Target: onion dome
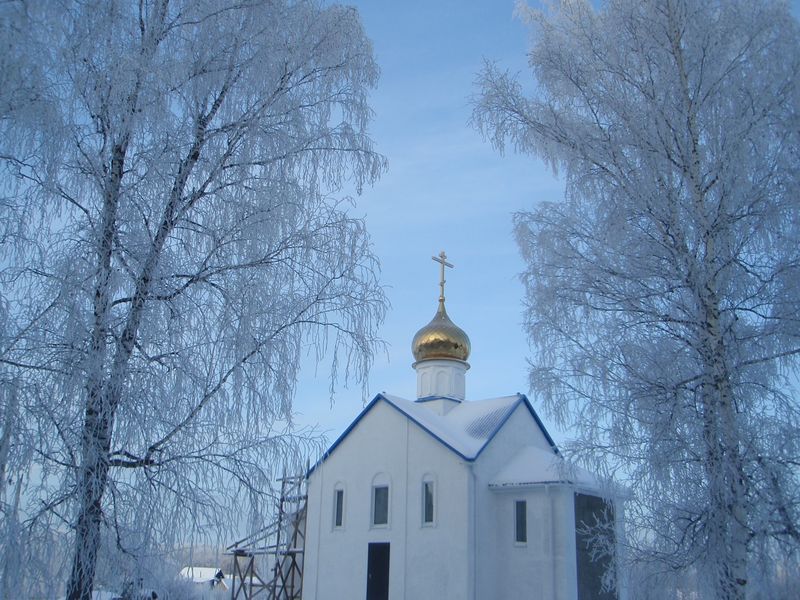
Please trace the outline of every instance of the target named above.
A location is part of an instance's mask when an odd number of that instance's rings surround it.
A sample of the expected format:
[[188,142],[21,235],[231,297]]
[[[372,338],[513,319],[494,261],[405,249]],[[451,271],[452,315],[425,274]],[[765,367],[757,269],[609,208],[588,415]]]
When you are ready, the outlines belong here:
[[446,359],[466,361],[470,353],[471,347],[469,338],[465,332],[451,321],[446,312],[443,298],[440,298],[438,310],[432,320],[415,334],[412,343],[412,351],[416,361],[422,361],[430,359]]

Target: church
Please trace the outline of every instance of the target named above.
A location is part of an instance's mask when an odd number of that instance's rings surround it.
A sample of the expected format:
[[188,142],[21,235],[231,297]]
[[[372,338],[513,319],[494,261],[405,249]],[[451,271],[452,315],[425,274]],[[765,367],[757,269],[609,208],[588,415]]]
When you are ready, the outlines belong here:
[[439,305],[432,320],[415,334],[412,345],[417,382],[417,399],[410,400],[383,393],[377,395],[309,471],[303,582],[303,600],[446,600],[517,600],[521,599],[598,600],[618,599],[617,592],[602,590],[601,581],[611,562],[608,554],[593,552],[585,526],[603,523],[614,531],[620,529],[613,501],[603,495],[597,480],[589,472],[566,464],[529,400],[522,393],[481,400],[467,400],[466,385],[471,340],[448,316],[444,294],[446,254],[433,258],[441,265]]

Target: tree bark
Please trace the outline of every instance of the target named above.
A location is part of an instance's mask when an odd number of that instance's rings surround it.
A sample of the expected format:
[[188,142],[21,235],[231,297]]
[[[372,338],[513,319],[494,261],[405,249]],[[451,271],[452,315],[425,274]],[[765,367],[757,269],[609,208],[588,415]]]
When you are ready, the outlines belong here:
[[87,384],[87,399],[82,436],[81,461],[78,479],[78,514],[75,527],[75,543],[70,576],[67,586],[67,600],[91,600],[100,539],[100,529],[102,521],[102,500],[107,485],[111,442],[116,411],[120,398],[125,367],[130,357],[142,310],[131,310],[123,341],[116,343],[111,369],[107,369],[107,350],[109,342],[109,321],[111,314],[111,291],[112,261],[121,193],[128,148],[138,111],[137,107],[143,78],[161,40],[168,2],[165,0],[154,6],[149,19],[140,13],[141,46],[139,52],[139,62],[130,92],[126,100],[125,118],[119,123],[121,129],[114,131],[111,120],[104,121],[103,135],[113,143],[103,194],[102,223],[97,252],[97,270],[94,301],[94,318],[89,357],[90,368]]
[[699,346],[704,375],[700,391],[703,414],[703,430],[707,456],[704,467],[707,475],[710,506],[707,552],[712,566],[715,570],[716,594],[720,600],[744,600],[747,580],[747,543],[744,471],[740,454],[738,428],[735,405],[726,358],[726,348],[720,324],[721,306],[716,272],[718,259],[717,234],[709,214],[708,192],[703,180],[703,159],[697,115],[699,108],[697,99],[693,97],[684,58],[679,21],[672,11],[673,6],[669,4],[672,51],[680,83],[687,128],[689,146],[684,157],[684,172],[692,199],[695,221],[702,230],[701,247],[697,250],[700,259],[687,274],[688,282],[695,292],[698,304]]
[[102,229],[97,252],[98,262],[94,300],[94,322],[90,350],[90,367],[87,385],[87,400],[82,434],[81,459],[78,480],[78,513],[75,529],[75,541],[71,571],[67,587],[67,600],[91,600],[99,541],[102,515],[102,500],[107,480],[109,455],[115,408],[109,403],[105,379],[106,351],[110,310],[110,299],[111,261],[119,198],[127,147],[127,137],[122,143],[115,146],[112,152],[110,173],[104,196]]
[[67,600],[91,600],[98,551],[100,543],[100,529],[102,518],[102,500],[107,481],[108,469],[108,458],[113,421],[113,416],[106,409],[90,405],[86,411],[84,427],[84,442],[79,484],[79,510],[76,524],[74,552],[71,572],[67,590]]
[[704,428],[707,456],[706,469],[709,485],[710,502],[708,551],[712,556],[712,563],[715,569],[717,597],[721,600],[744,600],[746,595],[747,575],[747,547],[749,536],[746,521],[746,481],[740,450],[736,409],[730,386],[730,375],[724,361],[724,344],[719,329],[719,310],[711,306],[707,314],[706,363],[706,381],[703,386]]

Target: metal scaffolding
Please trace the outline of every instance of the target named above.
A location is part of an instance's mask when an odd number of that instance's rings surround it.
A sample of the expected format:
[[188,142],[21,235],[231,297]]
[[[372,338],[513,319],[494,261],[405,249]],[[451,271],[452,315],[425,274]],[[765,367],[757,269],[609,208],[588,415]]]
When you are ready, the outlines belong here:
[[[302,595],[302,580],[307,498],[305,476],[285,476],[280,479],[281,491],[276,522],[229,546],[226,553],[233,556],[233,568],[231,592],[231,600],[250,600],[257,597],[266,600],[299,600]],[[271,572],[264,578],[259,571],[259,566]]]

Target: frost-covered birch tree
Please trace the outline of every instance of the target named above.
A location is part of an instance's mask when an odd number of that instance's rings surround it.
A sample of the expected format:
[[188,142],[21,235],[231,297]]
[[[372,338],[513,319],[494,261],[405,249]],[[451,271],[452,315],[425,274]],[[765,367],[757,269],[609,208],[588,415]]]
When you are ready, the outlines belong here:
[[563,0],[540,12],[520,4],[519,11],[534,29],[529,61],[536,81],[528,94],[518,79],[490,64],[480,73],[474,107],[475,124],[501,150],[507,145],[548,162],[564,179],[567,191],[562,201],[543,201],[515,218],[516,234],[525,260],[526,326],[532,347],[530,384],[552,413],[578,432],[573,451],[629,486],[633,498],[626,508],[633,558],[653,561],[668,572],[693,573],[699,590],[719,599],[757,597],[764,567],[778,578],[792,572],[800,545],[800,432],[797,377],[800,342],[800,45],[797,24],[785,3],[768,1],[614,0],[596,8],[589,1]]
[[46,575],[23,576],[38,565],[52,565],[54,541],[69,532],[73,544],[64,571],[49,574],[67,581],[68,600],[89,600],[103,543],[115,544],[117,556],[156,551],[268,510],[270,478],[300,442],[291,435],[292,399],[300,361],[308,354],[331,362],[331,383],[363,380],[376,345],[375,332],[387,306],[363,221],[350,215],[344,186],[360,191],[386,168],[368,136],[368,92],[379,75],[356,10],[309,0],[58,0],[17,0],[2,4],[0,70],[0,295],[0,461],[3,531],[27,536],[23,545],[6,536],[2,542],[4,565],[17,564],[22,570],[5,574],[0,590],[54,596]]

